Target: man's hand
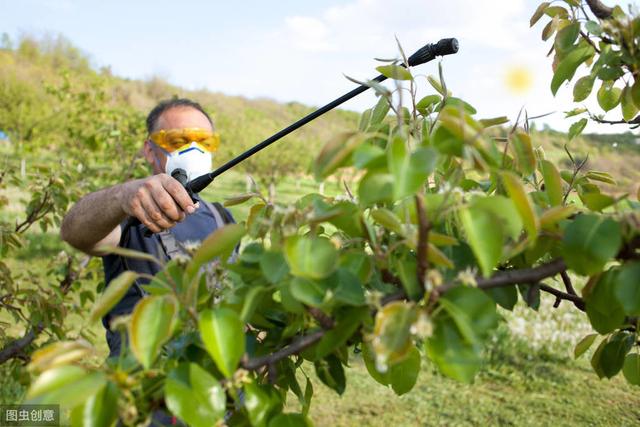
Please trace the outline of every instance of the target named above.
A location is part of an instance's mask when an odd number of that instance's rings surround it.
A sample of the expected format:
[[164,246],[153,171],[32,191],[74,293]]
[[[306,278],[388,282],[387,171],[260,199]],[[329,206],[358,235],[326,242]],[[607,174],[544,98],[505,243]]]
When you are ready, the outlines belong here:
[[177,180],[166,174],[159,174],[145,179],[133,181],[125,184],[120,202],[122,209],[126,214],[137,218],[150,230],[155,233],[172,227],[185,218],[186,214],[191,214],[197,209],[186,190]]

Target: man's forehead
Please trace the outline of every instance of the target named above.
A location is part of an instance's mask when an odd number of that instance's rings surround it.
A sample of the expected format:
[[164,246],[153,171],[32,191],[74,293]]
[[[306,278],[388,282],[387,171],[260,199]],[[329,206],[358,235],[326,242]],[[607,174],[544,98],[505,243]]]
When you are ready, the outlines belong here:
[[189,128],[199,128],[212,130],[212,126],[206,116],[201,112],[194,108],[190,107],[179,106],[179,107],[170,108],[162,113],[158,119],[156,130],[163,130]]

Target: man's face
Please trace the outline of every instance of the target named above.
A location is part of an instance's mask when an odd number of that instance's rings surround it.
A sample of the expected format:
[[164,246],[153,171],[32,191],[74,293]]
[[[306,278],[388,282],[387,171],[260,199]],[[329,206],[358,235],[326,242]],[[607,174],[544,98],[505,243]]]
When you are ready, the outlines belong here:
[[[212,127],[207,118],[199,111],[190,107],[174,107],[162,113],[158,120],[154,131],[175,129],[192,128],[199,128],[213,131]],[[163,150],[153,146],[153,143],[147,140],[144,146],[144,154],[146,159],[152,167],[154,174],[164,173],[167,159]]]

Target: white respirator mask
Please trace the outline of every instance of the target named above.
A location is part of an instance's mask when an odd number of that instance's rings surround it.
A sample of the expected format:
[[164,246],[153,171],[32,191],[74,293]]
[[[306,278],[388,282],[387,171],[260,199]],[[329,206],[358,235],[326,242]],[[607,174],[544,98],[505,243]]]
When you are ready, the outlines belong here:
[[[192,142],[171,153],[163,150],[167,159],[165,168],[165,172],[170,176],[177,169],[183,169],[186,173],[189,181],[211,172],[212,158],[212,153],[205,150],[197,142]],[[156,157],[156,165],[160,165],[154,150],[154,157]]]

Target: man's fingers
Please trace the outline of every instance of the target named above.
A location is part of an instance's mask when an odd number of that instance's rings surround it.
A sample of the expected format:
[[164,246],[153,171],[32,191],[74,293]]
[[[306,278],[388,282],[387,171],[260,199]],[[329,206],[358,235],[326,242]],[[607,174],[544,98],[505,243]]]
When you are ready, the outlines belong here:
[[191,214],[195,212],[195,208],[194,204],[186,190],[178,181],[171,177],[165,174],[165,179],[162,180],[162,184],[166,190],[185,213]]
[[183,221],[185,214],[161,183],[156,183],[156,185],[152,185],[148,188],[155,204],[164,215],[171,221]]
[[163,230],[155,224],[149,217],[139,201],[133,203],[132,210],[133,216],[134,216],[153,233],[157,233]]
[[148,219],[154,223],[158,227],[162,229],[167,229],[173,227],[176,222],[167,217],[163,211],[159,208],[151,194],[151,193],[145,190],[139,199]]

